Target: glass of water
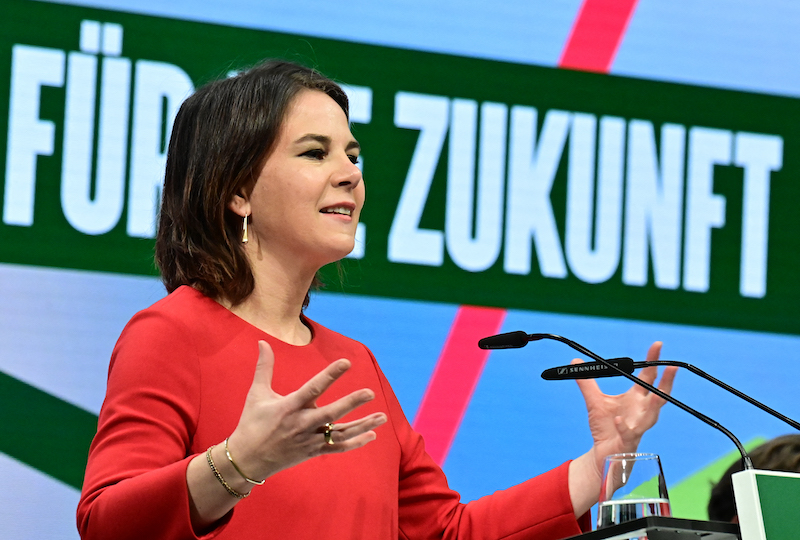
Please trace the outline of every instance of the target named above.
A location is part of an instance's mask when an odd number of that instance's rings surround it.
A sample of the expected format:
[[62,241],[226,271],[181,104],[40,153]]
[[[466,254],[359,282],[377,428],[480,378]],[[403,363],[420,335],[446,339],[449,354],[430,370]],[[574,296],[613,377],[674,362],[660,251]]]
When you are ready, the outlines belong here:
[[598,510],[598,529],[648,516],[670,516],[671,512],[666,484],[658,455],[650,453],[625,453],[609,455],[605,460]]

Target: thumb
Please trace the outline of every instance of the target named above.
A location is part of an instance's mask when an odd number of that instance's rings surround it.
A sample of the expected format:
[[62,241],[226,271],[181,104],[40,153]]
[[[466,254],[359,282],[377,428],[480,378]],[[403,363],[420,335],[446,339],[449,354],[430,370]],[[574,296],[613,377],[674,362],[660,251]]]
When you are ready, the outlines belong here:
[[267,342],[262,340],[258,342],[258,347],[259,353],[254,375],[251,391],[268,392],[272,391],[271,383],[272,384],[274,365],[274,354],[270,346]]
[[[584,399],[587,410],[591,412],[598,404],[602,399],[602,393],[595,379],[577,379],[575,380]],[[572,365],[584,363],[579,359],[573,359],[570,364]]]

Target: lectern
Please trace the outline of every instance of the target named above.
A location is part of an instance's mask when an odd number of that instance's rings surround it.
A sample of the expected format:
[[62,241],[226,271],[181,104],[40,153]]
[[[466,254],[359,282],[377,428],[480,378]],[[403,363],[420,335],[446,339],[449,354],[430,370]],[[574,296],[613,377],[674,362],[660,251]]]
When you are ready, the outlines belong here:
[[631,539],[652,540],[741,540],[738,525],[730,523],[704,521],[658,516],[649,516],[572,537],[568,540],[627,540]]
[[742,540],[800,540],[800,474],[784,472],[757,470],[739,471],[732,476],[737,512],[741,526]]

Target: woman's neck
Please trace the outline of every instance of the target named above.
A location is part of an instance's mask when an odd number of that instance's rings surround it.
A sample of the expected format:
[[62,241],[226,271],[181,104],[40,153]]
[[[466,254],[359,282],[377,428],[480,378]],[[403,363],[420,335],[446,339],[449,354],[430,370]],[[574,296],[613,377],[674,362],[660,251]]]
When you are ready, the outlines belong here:
[[315,274],[310,272],[300,272],[276,261],[267,262],[263,260],[250,262],[255,284],[253,292],[241,302],[234,306],[229,303],[223,303],[229,310],[252,325],[285,342],[295,345],[305,345],[311,341],[311,332],[301,318],[303,304]]
[[235,306],[223,304],[234,314],[268,334],[287,343],[295,345],[307,345],[311,340],[311,331],[301,319],[302,302],[305,297],[305,292],[299,302],[295,299],[279,294],[283,291],[262,291],[254,290],[247,298]]

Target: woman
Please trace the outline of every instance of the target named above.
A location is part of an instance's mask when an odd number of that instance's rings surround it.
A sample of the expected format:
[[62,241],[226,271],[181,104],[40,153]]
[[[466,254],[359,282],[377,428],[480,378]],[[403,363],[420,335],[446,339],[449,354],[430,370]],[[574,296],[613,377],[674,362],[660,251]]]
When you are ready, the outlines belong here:
[[[595,444],[584,456],[509,490],[463,505],[448,487],[442,471],[425,452],[421,437],[410,428],[390,387],[368,349],[307,319],[302,313],[319,268],[350,253],[366,191],[357,162],[360,148],[349,130],[347,97],[336,84],[308,68],[284,62],[268,62],[240,75],[202,87],[184,103],[176,119],[169,149],[155,257],[170,295],[135,316],[122,333],[112,356],[106,399],[91,449],[77,519],[83,539],[288,538],[563,538],[588,528],[587,512],[597,500],[604,455],[635,449],[642,434],[656,421],[662,401],[635,387],[621,396],[603,396],[594,382],[581,382]],[[660,388],[670,391],[674,370],[663,376]],[[653,345],[647,358],[657,359],[660,344]],[[656,368],[648,368],[643,378],[654,381]]]

